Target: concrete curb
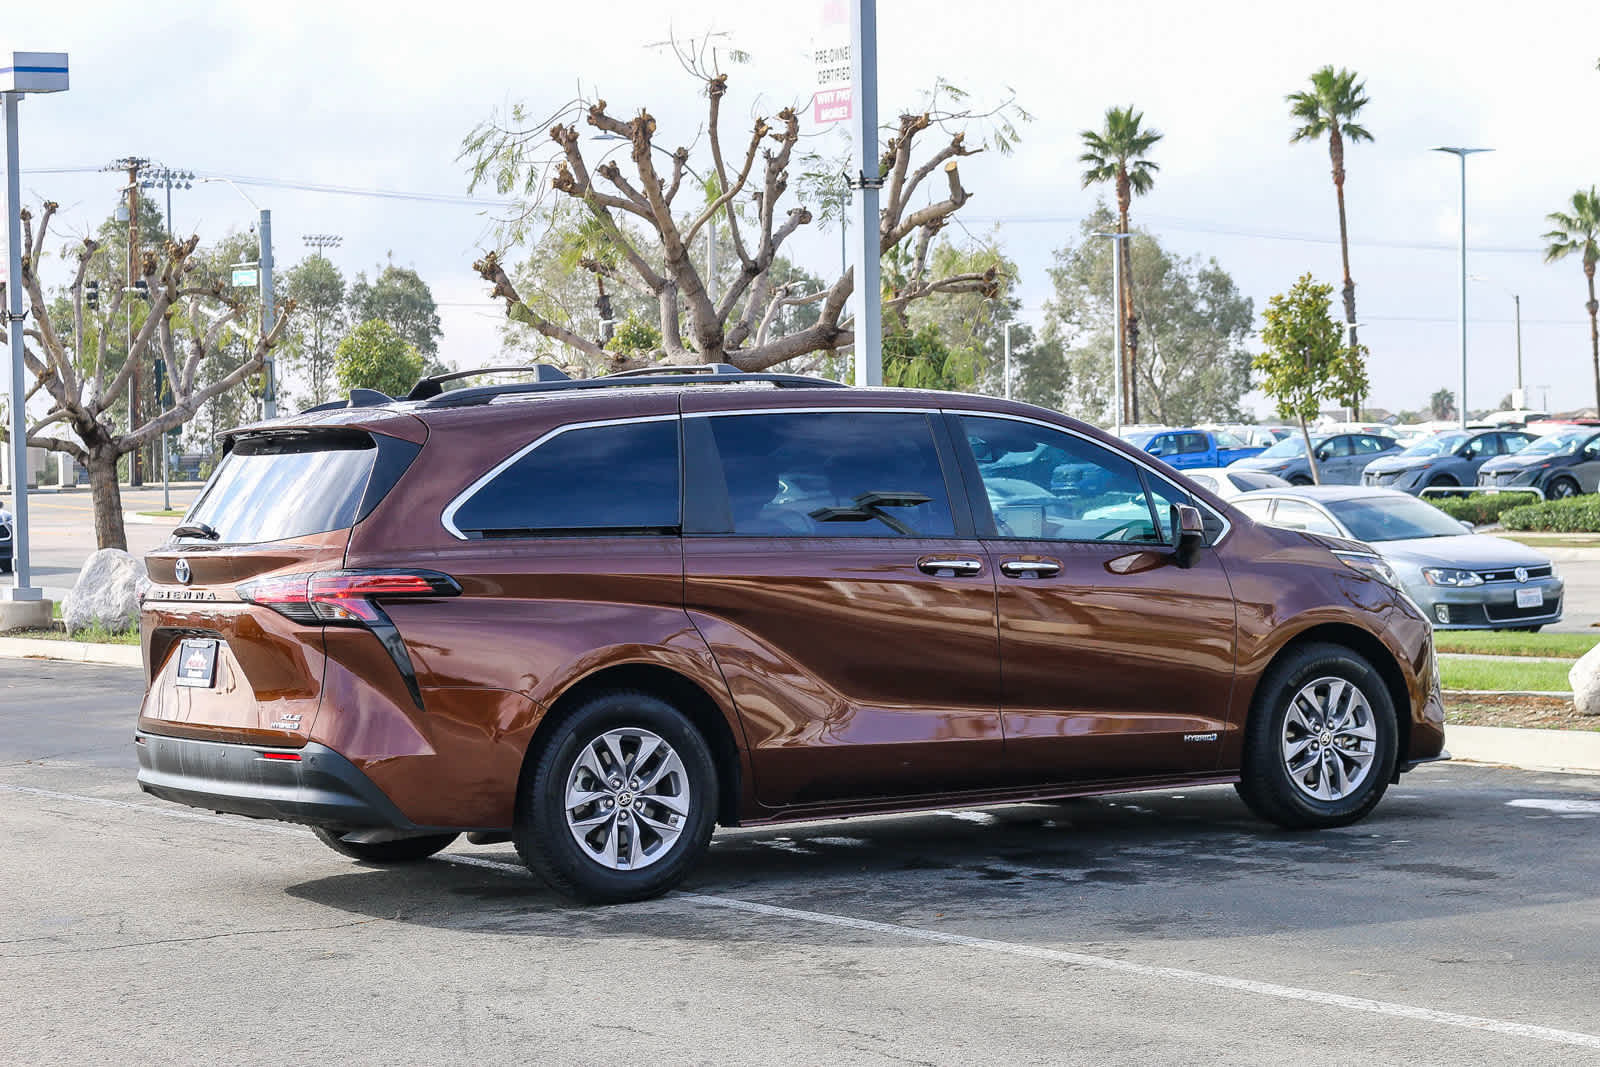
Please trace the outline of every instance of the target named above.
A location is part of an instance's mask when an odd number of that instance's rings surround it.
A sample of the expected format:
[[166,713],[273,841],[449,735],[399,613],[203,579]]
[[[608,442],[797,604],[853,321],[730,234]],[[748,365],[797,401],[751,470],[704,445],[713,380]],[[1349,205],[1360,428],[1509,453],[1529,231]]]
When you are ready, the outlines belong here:
[[1574,699],[1574,694],[1570,691],[1540,691],[1445,689],[1441,691],[1446,695],[1479,696],[1526,696],[1562,698],[1570,700]]
[[1568,657],[1509,656],[1493,654],[1437,652],[1436,654],[1440,659],[1457,660],[1467,660],[1485,662],[1538,663],[1565,663],[1571,665],[1577,662],[1576,658]]
[[1446,725],[1446,747],[1454,759],[1470,762],[1505,765],[1539,771],[1600,773],[1600,731],[1585,731]]
[[122,666],[142,666],[142,650],[137,646],[114,645],[49,639],[0,637],[0,658],[17,659],[45,659]]

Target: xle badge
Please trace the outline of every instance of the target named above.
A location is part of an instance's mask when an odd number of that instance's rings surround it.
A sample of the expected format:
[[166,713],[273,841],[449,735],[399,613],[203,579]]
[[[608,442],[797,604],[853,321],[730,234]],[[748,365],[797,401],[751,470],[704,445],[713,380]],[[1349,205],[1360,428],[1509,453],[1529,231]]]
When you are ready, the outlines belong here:
[[1183,742],[1213,742],[1218,740],[1219,735],[1216,731],[1206,733],[1188,733],[1183,735]]

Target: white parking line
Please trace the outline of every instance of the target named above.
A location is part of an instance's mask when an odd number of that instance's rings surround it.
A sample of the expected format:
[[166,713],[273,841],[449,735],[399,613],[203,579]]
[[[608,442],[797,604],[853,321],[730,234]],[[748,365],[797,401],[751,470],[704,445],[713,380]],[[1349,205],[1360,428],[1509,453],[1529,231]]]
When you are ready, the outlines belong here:
[[1552,799],[1525,798],[1508,801],[1507,806],[1540,809],[1563,814],[1600,814],[1600,800],[1580,800],[1560,798]]
[[[1600,1036],[1589,1034],[1450,1012],[1192,970],[1157,966],[1043,947],[759,903],[731,897],[680,891],[664,899],[669,903],[678,900],[777,919],[862,931],[1165,981],[1227,989],[1231,991],[1506,1036],[1600,1050]],[[55,799],[130,810],[165,817],[219,823],[241,829],[305,836],[303,831],[289,827],[142,804],[0,783],[0,790]],[[528,871],[519,864],[484,857],[453,854],[436,857],[448,863],[525,877]]]
[[1221,988],[1246,993],[1392,1017],[1600,1050],[1600,1036],[1461,1014],[1177,968],[1148,965],[1109,958],[831,914],[795,909],[712,895],[681,892],[668,899],[685,899],[702,904],[781,919],[865,931],[1144,977]]

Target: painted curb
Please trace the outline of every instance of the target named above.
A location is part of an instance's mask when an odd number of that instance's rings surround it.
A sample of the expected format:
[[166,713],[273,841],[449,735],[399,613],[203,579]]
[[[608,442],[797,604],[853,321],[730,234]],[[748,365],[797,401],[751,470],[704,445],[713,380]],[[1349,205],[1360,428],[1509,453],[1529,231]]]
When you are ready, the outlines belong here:
[[1585,731],[1446,725],[1446,747],[1454,759],[1469,762],[1507,765],[1529,770],[1600,773],[1600,731]]
[[140,647],[45,639],[0,637],[0,658],[19,659],[45,659],[120,666],[142,666],[142,653]]

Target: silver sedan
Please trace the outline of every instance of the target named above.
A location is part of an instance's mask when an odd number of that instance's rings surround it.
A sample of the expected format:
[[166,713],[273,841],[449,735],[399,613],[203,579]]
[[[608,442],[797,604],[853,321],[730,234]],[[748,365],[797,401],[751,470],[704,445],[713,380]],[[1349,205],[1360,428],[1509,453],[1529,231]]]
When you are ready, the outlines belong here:
[[1564,586],[1550,560],[1531,548],[1503,538],[1473,533],[1470,525],[1456,521],[1429,504],[1396,490],[1345,486],[1322,486],[1257,491],[1239,497],[1231,502],[1254,519],[1279,526],[1367,542],[1392,570],[1395,585],[1404,590],[1439,629],[1536,629],[1561,620]]

